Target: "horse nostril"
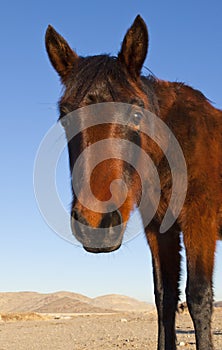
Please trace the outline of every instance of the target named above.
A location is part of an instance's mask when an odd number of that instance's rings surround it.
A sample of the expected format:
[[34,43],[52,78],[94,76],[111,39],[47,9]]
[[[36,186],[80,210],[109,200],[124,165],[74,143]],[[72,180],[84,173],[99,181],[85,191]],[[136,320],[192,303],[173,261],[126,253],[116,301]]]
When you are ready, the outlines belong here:
[[78,221],[79,215],[77,211],[78,210],[73,210],[72,215],[74,219]]
[[101,229],[102,228],[107,228],[116,226],[121,225],[122,221],[122,217],[120,212],[118,211],[120,210],[117,210],[104,214],[100,224]]
[[122,221],[122,217],[120,212],[118,211],[120,210],[117,210],[113,212],[112,215],[112,226],[114,226],[121,225]]
[[81,212],[80,212],[76,209],[75,208],[72,212],[72,216],[75,220],[84,225],[88,226],[88,222],[86,220],[81,214]]

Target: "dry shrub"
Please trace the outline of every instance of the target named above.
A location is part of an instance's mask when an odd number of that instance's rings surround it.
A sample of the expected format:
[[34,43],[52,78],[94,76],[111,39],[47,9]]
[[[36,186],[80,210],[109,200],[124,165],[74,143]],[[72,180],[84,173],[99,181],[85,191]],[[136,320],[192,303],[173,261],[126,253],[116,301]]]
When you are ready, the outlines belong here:
[[1,320],[6,322],[11,321],[28,321],[32,320],[36,321],[40,320],[39,321],[47,319],[47,317],[43,315],[41,315],[37,313],[32,312],[30,313],[13,313],[1,314],[0,317]]

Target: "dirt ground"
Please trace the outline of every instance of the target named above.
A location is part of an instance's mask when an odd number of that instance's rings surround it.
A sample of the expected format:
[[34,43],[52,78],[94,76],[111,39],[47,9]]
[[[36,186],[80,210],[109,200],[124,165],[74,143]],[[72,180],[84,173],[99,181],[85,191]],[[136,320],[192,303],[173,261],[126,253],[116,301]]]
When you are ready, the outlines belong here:
[[[156,314],[154,311],[146,314],[126,313],[100,314],[50,315],[36,315],[34,314],[22,316],[14,315],[7,317],[3,315],[0,324],[0,350],[78,350],[88,349],[93,350],[123,349],[156,350],[156,341],[157,333]],[[178,349],[195,349],[195,343],[193,327],[189,315],[185,313],[177,315],[177,329]],[[215,350],[222,350],[222,309],[216,309],[213,318],[213,335]]]

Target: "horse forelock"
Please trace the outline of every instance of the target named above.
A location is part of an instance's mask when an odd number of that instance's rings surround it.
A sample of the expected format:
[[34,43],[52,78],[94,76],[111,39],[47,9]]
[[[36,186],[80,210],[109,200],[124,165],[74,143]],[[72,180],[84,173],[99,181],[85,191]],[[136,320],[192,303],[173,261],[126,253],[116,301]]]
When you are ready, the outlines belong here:
[[[63,96],[60,101],[60,106],[64,111],[62,115],[66,114],[78,108],[92,103],[109,102],[113,102],[134,103],[138,98],[145,102],[143,107],[148,108],[153,112],[158,113],[158,105],[152,85],[151,79],[146,79],[145,83],[142,78],[137,81],[132,80],[132,79],[127,71],[120,63],[117,57],[106,55],[97,55],[99,56],[80,57],[78,65],[74,67],[66,84],[66,89]],[[87,96],[93,101],[87,101]]]

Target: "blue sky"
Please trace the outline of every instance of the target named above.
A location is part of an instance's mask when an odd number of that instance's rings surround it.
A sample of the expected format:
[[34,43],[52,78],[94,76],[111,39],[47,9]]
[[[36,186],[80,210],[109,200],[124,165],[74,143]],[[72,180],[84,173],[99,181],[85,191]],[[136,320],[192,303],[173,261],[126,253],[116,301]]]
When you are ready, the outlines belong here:
[[[222,107],[221,87],[222,83],[222,59],[221,20],[222,4],[220,0],[210,2],[202,0],[181,2],[171,0],[166,2],[158,0],[118,1],[105,2],[100,0],[88,1],[25,1],[2,1],[0,14],[1,70],[1,143],[0,152],[2,165],[1,169],[0,238],[1,291],[33,290],[43,292],[49,292],[59,290],[68,290],[92,296],[113,293],[125,294],[144,300],[153,301],[153,289],[150,253],[143,235],[139,236],[111,255],[91,255],[61,239],[46,225],[39,212],[33,192],[33,166],[36,153],[41,140],[47,131],[57,121],[57,101],[61,93],[61,88],[58,77],[50,65],[44,48],[44,34],[48,24],[52,24],[69,42],[81,56],[105,52],[113,54],[118,52],[123,36],[137,14],[141,14],[148,26],[150,38],[149,53],[145,64],[161,79],[183,81],[201,90],[218,108]],[[215,299],[222,299],[221,275],[222,245],[218,243],[215,272]],[[64,159],[64,184],[61,188],[67,208],[70,201],[68,168]]]

